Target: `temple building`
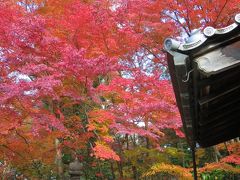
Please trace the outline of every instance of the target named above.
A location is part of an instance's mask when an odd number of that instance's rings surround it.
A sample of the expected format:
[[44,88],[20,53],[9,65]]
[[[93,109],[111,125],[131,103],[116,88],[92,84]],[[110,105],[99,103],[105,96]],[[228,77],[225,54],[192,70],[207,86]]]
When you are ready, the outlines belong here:
[[164,44],[167,54],[169,69],[177,101],[188,143],[194,148],[197,144],[202,147],[208,147],[240,136],[240,14],[236,14],[234,23],[226,27],[218,29],[211,27],[207,27],[202,31],[197,29],[188,40],[187,42],[182,43],[169,38],[165,40]]

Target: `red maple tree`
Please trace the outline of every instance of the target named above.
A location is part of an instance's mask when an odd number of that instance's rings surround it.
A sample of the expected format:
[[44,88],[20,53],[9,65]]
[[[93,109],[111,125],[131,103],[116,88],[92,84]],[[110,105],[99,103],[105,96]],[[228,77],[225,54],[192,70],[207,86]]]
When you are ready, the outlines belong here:
[[1,130],[0,135],[2,152],[9,151],[7,139],[12,139],[12,134],[23,129],[22,134],[30,139],[34,137],[41,139],[45,133],[56,133],[53,137],[61,140],[62,146],[66,146],[73,150],[85,148],[90,144],[93,154],[98,158],[120,160],[118,155],[113,151],[112,146],[116,134],[128,135],[136,134],[149,140],[152,148],[158,147],[158,140],[164,136],[162,130],[166,128],[173,129],[177,135],[182,136],[180,119],[167,73],[165,57],[162,46],[164,39],[168,36],[178,36],[182,33],[189,35],[193,29],[210,25],[216,27],[226,25],[233,21],[232,16],[239,11],[238,0],[214,0],[210,1],[196,0],[183,0],[151,1],[147,0],[85,1],[74,0],[22,1],[15,2],[9,0],[0,2],[0,69],[0,102]]

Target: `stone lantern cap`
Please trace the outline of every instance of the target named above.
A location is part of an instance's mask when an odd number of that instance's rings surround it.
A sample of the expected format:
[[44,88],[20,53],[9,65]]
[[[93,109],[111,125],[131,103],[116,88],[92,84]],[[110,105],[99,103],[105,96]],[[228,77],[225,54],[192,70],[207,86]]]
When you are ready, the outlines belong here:
[[70,163],[69,168],[69,174],[72,175],[76,175],[74,176],[78,175],[81,175],[82,174],[82,170],[83,166],[81,162],[80,163],[77,157],[74,161],[75,162]]

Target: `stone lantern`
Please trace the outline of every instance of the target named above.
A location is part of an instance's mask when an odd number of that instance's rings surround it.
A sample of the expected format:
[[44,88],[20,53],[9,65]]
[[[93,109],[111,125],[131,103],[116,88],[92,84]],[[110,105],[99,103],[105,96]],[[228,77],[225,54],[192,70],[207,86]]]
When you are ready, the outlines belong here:
[[70,162],[69,169],[70,180],[80,180],[83,173],[82,174],[82,170],[83,166],[81,162],[79,162],[78,158],[74,158],[76,159],[71,163]]

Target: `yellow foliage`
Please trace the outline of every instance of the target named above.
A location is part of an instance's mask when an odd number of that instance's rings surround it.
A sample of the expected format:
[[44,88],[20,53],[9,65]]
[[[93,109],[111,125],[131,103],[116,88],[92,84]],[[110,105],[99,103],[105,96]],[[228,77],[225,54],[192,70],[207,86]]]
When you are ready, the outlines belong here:
[[200,174],[201,173],[206,172],[211,172],[215,170],[220,170],[222,171],[231,173],[236,174],[240,174],[240,168],[236,168],[228,164],[223,162],[218,163],[214,162],[216,163],[211,163],[207,164],[202,168],[199,169]]
[[184,152],[183,152],[180,150],[176,148],[172,147],[168,147],[165,149],[165,153],[166,153],[173,157],[178,158],[182,158],[184,156]]
[[177,177],[181,180],[192,180],[192,174],[191,174],[189,169],[184,168],[180,166],[168,164],[163,163],[159,163],[154,165],[148,171],[142,175],[144,176],[142,177],[147,177],[157,175],[159,173],[166,173]]
[[125,150],[124,155],[129,159],[130,159],[132,164],[137,167],[143,166],[145,170],[145,168],[147,168],[151,167],[153,163],[154,164],[160,162],[169,162],[168,158],[165,155],[165,154],[156,149],[152,148],[150,149],[143,147],[139,147],[129,150]]

